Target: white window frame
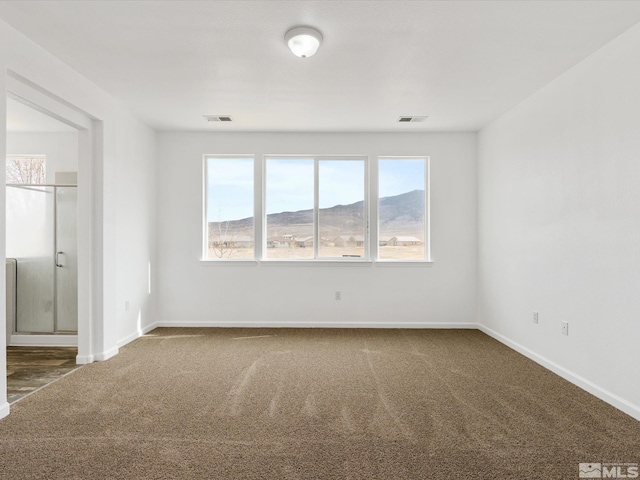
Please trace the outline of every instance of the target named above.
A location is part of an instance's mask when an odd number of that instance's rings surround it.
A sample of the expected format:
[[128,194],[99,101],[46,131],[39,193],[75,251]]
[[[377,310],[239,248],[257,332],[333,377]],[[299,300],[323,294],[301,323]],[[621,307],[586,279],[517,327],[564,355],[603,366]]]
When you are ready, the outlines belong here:
[[[202,169],[202,240],[201,263],[205,265],[256,265],[260,263],[273,266],[282,265],[340,265],[365,266],[369,265],[384,266],[418,266],[433,263],[431,252],[431,218],[430,157],[425,155],[348,155],[278,154],[216,154],[203,154]],[[267,228],[266,197],[266,172],[268,158],[281,159],[314,159],[314,258],[304,259],[266,259]],[[234,158],[253,159],[254,171],[253,179],[254,187],[254,205],[253,209],[254,227],[254,258],[208,258],[208,215],[207,206],[208,200],[207,183],[208,177],[207,158]],[[424,231],[424,259],[379,259],[379,164],[380,160],[424,160],[425,164],[424,175],[425,214]],[[365,219],[364,240],[364,256],[359,258],[351,257],[330,257],[318,258],[319,236],[319,163],[323,160],[355,160],[364,161],[364,213]]]
[[[262,160],[262,236],[262,249],[263,255],[260,261],[271,263],[285,263],[289,264],[298,262],[305,263],[370,263],[370,197],[369,178],[370,158],[366,155],[322,155],[304,154],[296,155],[288,154],[284,155],[272,154],[265,154]],[[267,215],[266,210],[267,182],[267,163],[269,159],[293,160],[300,159],[314,160],[314,200],[313,215],[314,225],[313,229],[314,243],[314,257],[306,259],[302,258],[296,259],[270,259],[266,257],[267,247]],[[318,257],[319,241],[319,165],[321,161],[362,161],[364,168],[363,183],[364,221],[365,225],[364,232],[364,257]]]
[[[378,155],[375,164],[373,184],[373,189],[375,189],[375,208],[375,235],[372,235],[371,245],[375,252],[375,263],[381,265],[387,264],[392,265],[407,264],[405,265],[418,264],[427,264],[432,263],[431,252],[431,229],[430,222],[431,218],[430,209],[430,181],[431,177],[430,168],[430,157],[422,155],[403,156],[391,155]],[[424,173],[424,203],[425,207],[424,218],[424,258],[420,259],[379,259],[379,204],[380,200],[379,187],[379,164],[381,160],[392,160],[396,161],[411,160],[423,160],[425,164]]]
[[[257,233],[259,231],[257,227],[258,215],[258,211],[256,207],[256,192],[260,182],[256,174],[256,154],[204,154],[202,164],[202,218],[202,242],[201,261],[211,264],[222,263],[231,263],[240,264],[244,263],[255,264],[258,258],[258,245],[259,239]],[[253,201],[254,237],[253,258],[209,258],[208,253],[208,230],[209,226],[208,215],[208,159],[251,159],[253,162]]]

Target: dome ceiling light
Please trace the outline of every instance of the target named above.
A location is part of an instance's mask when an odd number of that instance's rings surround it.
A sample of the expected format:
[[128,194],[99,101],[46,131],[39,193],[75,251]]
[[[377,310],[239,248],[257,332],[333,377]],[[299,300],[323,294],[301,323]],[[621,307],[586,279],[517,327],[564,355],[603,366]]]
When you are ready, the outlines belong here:
[[290,29],[284,36],[288,46],[295,55],[301,58],[307,58],[315,54],[321,43],[323,38],[320,32],[313,28],[309,27],[299,27]]

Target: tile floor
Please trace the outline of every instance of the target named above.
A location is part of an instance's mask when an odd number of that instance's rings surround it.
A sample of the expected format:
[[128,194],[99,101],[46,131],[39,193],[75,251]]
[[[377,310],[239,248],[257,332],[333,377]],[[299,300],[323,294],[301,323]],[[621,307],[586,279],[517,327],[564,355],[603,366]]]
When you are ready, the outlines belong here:
[[13,403],[60,378],[81,366],[76,364],[77,347],[21,347],[9,346],[7,350],[7,395],[9,404]]

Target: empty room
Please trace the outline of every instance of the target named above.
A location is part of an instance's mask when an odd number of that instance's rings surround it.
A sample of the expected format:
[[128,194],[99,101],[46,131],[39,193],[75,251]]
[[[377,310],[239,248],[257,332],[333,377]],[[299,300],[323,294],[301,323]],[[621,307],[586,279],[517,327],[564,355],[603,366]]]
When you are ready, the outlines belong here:
[[433,1],[377,0],[115,1],[0,1],[0,151],[4,151],[0,247],[6,259],[0,301],[0,479],[517,479],[639,478],[640,454],[640,1]]

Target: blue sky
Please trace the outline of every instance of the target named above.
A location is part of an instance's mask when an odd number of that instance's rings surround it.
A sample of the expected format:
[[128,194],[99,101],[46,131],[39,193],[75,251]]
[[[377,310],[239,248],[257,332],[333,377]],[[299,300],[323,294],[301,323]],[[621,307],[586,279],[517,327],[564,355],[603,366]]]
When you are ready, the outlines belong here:
[[[306,158],[302,159],[289,158],[285,159],[269,158],[266,163],[266,209],[268,214],[286,211],[295,211],[312,209],[314,205],[314,160]],[[362,200],[364,196],[364,162],[360,160],[336,160],[324,161],[320,160],[319,165],[319,194],[320,208],[326,208],[341,204],[350,204]]]
[[219,221],[236,220],[253,216],[253,175],[254,171],[253,158],[208,158],[207,198],[208,202],[207,211],[208,221]]
[[[208,163],[208,221],[236,220],[253,216],[253,158],[209,158]],[[266,208],[268,214],[274,213],[312,209],[314,204],[313,191],[313,160],[308,158],[268,158],[266,164]],[[345,205],[361,201],[364,196],[364,162],[357,160],[321,160],[319,164],[319,188],[320,208],[326,208],[341,204]],[[379,185],[380,197],[392,196],[418,189],[424,189],[424,159],[380,159],[379,164]]]
[[387,159],[381,158],[378,165],[379,175],[379,198],[397,195],[415,190],[424,190],[425,186],[425,159]]

